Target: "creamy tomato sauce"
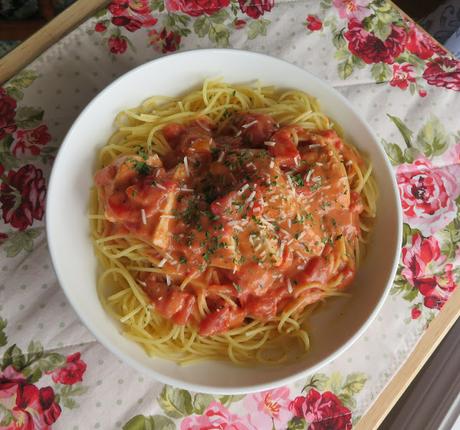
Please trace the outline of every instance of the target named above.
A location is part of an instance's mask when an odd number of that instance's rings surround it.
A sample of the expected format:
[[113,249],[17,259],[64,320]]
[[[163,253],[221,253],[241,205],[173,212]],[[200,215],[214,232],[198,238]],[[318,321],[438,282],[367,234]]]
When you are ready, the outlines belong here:
[[[295,301],[302,308],[321,299],[327,284],[339,279],[336,289],[343,289],[353,280],[355,268],[352,260],[333,266],[340,252],[339,239],[355,240],[359,232],[359,215],[363,209],[359,194],[350,190],[347,174],[351,162],[362,163],[351,149],[346,146],[334,131],[308,131],[296,125],[279,127],[271,116],[247,113],[235,115],[223,124],[218,125],[203,117],[187,124],[167,124],[162,132],[171,149],[165,156],[148,155],[141,149],[137,155],[121,157],[95,174],[95,181],[107,221],[106,235],[123,232],[133,235],[152,246],[149,254],[169,276],[139,273],[138,280],[160,314],[177,324],[192,324],[197,326],[201,335],[214,335],[242,325],[247,319],[272,320]],[[192,282],[181,288],[183,280],[192,278]]]

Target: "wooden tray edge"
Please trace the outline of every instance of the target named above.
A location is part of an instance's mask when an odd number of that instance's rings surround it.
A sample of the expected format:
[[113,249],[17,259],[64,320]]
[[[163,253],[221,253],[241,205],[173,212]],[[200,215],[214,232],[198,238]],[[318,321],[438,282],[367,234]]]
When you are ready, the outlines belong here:
[[409,356],[384,389],[373,402],[371,406],[361,418],[356,426],[356,430],[365,430],[376,429],[381,423],[404,392],[454,324],[460,316],[460,288],[457,288],[442,309],[438,315],[434,318],[425,332],[418,341],[416,346]]
[[9,53],[0,60],[0,85],[12,77],[29,64],[42,53],[51,46],[106,4],[108,0],[78,0],[53,19],[47,24]]

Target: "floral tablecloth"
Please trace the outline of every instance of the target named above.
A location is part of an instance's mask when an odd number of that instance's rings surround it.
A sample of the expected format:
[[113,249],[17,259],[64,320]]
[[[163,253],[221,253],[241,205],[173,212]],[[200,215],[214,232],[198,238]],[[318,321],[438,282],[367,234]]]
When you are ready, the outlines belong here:
[[[103,10],[59,42],[0,88],[1,255],[0,268],[0,429],[183,429],[348,429],[360,419],[411,352],[418,339],[458,285],[460,272],[460,64],[385,0],[324,0],[320,1],[262,0],[114,0]],[[246,49],[280,57],[300,66],[329,82],[350,100],[376,132],[393,165],[400,191],[404,216],[404,238],[401,261],[390,297],[368,331],[345,353],[318,372],[289,386],[244,396],[210,396],[163,385],[135,372],[102,347],[80,322],[62,292],[51,267],[44,228],[46,186],[52,163],[66,130],[87,102],[113,79],[139,64],[173,51],[216,46]]]

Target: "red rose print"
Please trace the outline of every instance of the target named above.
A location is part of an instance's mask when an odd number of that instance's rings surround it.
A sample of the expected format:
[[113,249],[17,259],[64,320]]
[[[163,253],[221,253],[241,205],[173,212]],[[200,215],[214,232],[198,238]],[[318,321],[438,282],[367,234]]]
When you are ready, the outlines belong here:
[[190,415],[181,422],[180,430],[209,430],[213,429],[226,430],[250,430],[243,418],[231,412],[219,402],[213,401],[209,405],[205,410],[202,415]]
[[420,97],[425,97],[427,95],[427,91],[424,89],[419,89],[419,93]]
[[67,385],[71,385],[82,381],[83,375],[85,373],[87,365],[84,361],[80,359],[80,353],[78,352],[68,356],[66,362],[64,366],[60,368],[55,370],[52,374],[52,378],[54,382],[63,384]]
[[417,27],[415,23],[411,22],[408,34],[406,48],[412,53],[422,59],[425,60],[431,57],[435,53],[443,55],[447,52],[439,46],[431,37]]
[[49,133],[46,125],[41,125],[35,129],[27,130],[17,130],[16,135],[15,141],[11,148],[12,153],[16,156],[27,155],[31,155],[36,156],[40,154],[40,147],[46,145],[50,141],[51,137]]
[[[447,264],[443,269],[442,264],[445,260],[445,257],[441,255],[439,244],[437,240],[434,236],[427,238],[422,237],[418,232],[412,236],[411,244],[407,245],[402,248],[402,262],[404,267],[401,273],[411,285],[418,289],[424,297],[424,305],[429,308],[433,308],[440,309],[446,301],[451,292],[457,287],[452,264]],[[412,318],[418,318],[419,315],[415,309],[412,310]]]
[[454,164],[441,169],[434,167],[428,159],[421,157],[411,164],[402,164],[397,169],[397,179],[403,211],[404,219],[411,227],[419,229],[425,237],[431,236],[451,222],[457,214],[457,208],[455,201],[460,195],[460,184],[458,180],[460,173],[460,165]]
[[316,17],[312,15],[308,15],[306,19],[307,23],[307,28],[311,31],[317,31],[322,29],[323,25],[321,20]]
[[385,41],[383,41],[370,32],[366,31],[361,23],[356,20],[351,20],[348,24],[348,31],[344,33],[344,37],[348,40],[348,47],[350,51],[368,64],[375,63],[384,62],[388,64],[392,64],[395,58],[401,54],[404,50],[405,45],[406,35],[402,28],[392,25],[392,31]]
[[290,402],[290,390],[286,387],[282,387],[276,389],[259,392],[248,395],[244,400],[244,406],[246,410],[251,411],[247,418],[253,429],[269,429],[273,428],[280,429],[285,429],[289,420],[292,418],[292,412],[289,408]]
[[114,0],[109,4],[108,9],[112,15],[117,16],[124,14],[127,10],[129,6],[129,1],[127,0]]
[[270,12],[274,5],[274,0],[238,0],[240,7],[241,11],[253,19],[257,19],[261,16],[266,12]]
[[438,275],[428,279],[417,280],[416,285],[424,297],[424,304],[427,308],[436,309],[441,309],[451,294],[457,286],[454,276],[453,268],[453,264],[447,264],[444,269],[444,272]]
[[103,22],[99,22],[97,23],[96,23],[95,27],[95,31],[98,32],[105,32],[107,28],[105,24]]
[[200,16],[204,14],[211,15],[217,12],[221,9],[226,7],[230,5],[230,0],[166,0],[165,3],[166,9],[171,12],[182,12],[194,17]]
[[108,45],[110,49],[110,52],[114,54],[120,54],[125,52],[127,48],[127,42],[125,38],[116,36],[111,36],[108,40]]
[[233,22],[233,26],[237,29],[241,29],[245,27],[246,25],[246,21],[242,19],[235,19]]
[[331,392],[327,391],[321,394],[316,389],[311,389],[306,396],[298,396],[292,401],[289,407],[295,416],[305,419],[309,424],[308,430],[350,430],[352,427],[352,414],[350,410],[343,405],[336,395]]
[[171,31],[167,33],[166,29],[163,29],[160,34],[160,38],[162,41],[162,51],[163,53],[172,52],[176,51],[179,48],[181,40],[181,36],[178,34]]
[[22,231],[32,224],[34,219],[41,220],[44,213],[44,203],[46,191],[45,182],[42,171],[32,165],[28,164],[16,171],[10,170],[6,179],[2,184],[0,188],[0,202],[2,206],[2,214],[5,222]]
[[406,246],[402,248],[402,262],[405,267],[402,271],[402,275],[408,280],[411,285],[415,285],[415,280],[423,278],[427,272],[428,265],[432,263],[440,263],[441,255],[439,244],[437,240],[434,236],[427,238],[425,238],[418,233],[412,236],[412,242],[411,246]]
[[[114,0],[109,4],[108,9],[113,16],[112,21],[113,25],[122,26],[132,32],[142,27],[149,27],[155,25],[158,20],[151,15],[151,11],[148,0]],[[115,19],[113,18],[127,18],[125,19]]]
[[455,59],[445,57],[441,57],[435,59],[427,64],[426,68],[423,74],[423,78],[431,85],[439,87],[443,87],[457,91],[460,91],[460,61]]
[[421,314],[421,312],[419,308],[418,307],[414,307],[411,311],[411,316],[413,320],[414,318],[414,320],[419,318]]
[[15,114],[16,114],[15,110],[17,105],[15,100],[7,94],[5,90],[0,87],[0,139],[2,139],[5,135],[13,132],[16,130],[16,126],[14,122]]
[[[35,430],[33,429],[49,430],[59,417],[61,412],[60,406],[56,403],[54,391],[51,387],[38,388],[34,385],[26,382],[25,377],[11,366],[8,366],[4,371],[0,373],[0,399],[2,399],[2,403],[7,405],[13,419],[13,427],[7,427],[8,429]],[[20,427],[16,424],[20,423]]]
[[128,31],[133,32],[137,30],[142,27],[142,23],[138,20],[127,16],[115,16],[117,17],[113,17],[111,21],[114,25],[118,26],[125,27]]
[[398,87],[404,90],[409,86],[409,83],[415,82],[415,78],[413,74],[413,65],[406,63],[402,65],[397,63],[393,63],[393,77],[390,83],[391,86]]

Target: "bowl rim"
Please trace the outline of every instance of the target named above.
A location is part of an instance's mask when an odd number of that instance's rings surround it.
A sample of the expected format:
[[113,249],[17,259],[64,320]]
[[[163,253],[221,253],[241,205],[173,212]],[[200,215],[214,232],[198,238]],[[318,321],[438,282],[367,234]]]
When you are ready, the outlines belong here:
[[108,93],[122,80],[144,68],[148,68],[157,63],[171,61],[171,58],[184,57],[193,57],[199,53],[206,55],[221,54],[257,57],[280,63],[292,68],[296,68],[304,74],[306,78],[333,93],[360,121],[366,130],[372,137],[377,150],[382,156],[386,168],[391,174],[387,186],[391,186],[392,193],[396,198],[397,237],[396,244],[402,244],[402,211],[396,179],[392,166],[385,152],[380,145],[374,132],[367,122],[348,100],[329,83],[323,80],[304,69],[285,60],[261,53],[237,49],[231,49],[209,48],[184,51],[164,56],[151,60],[136,67],[123,74],[110,83],[93,98],[78,115],[68,130],[59,148],[49,177],[45,215],[46,237],[53,268],[60,286],[69,302],[79,318],[95,338],[99,342],[112,353],[137,371],[147,375],[162,383],[171,385],[202,393],[232,395],[243,394],[270,389],[291,383],[315,372],[338,357],[351,347],[363,334],[369,327],[380,311],[390,291],[397,269],[402,246],[398,245],[393,257],[392,268],[388,278],[387,284],[372,312],[358,330],[333,352],[312,366],[273,381],[240,387],[229,387],[223,388],[210,385],[185,382],[178,378],[168,376],[144,365],[118,348],[116,343],[108,340],[91,321],[80,307],[74,301],[63,280],[64,276],[56,263],[58,251],[54,246],[50,212],[52,204],[55,184],[58,180],[55,168],[59,163],[67,146],[71,144],[70,137],[93,104]]

